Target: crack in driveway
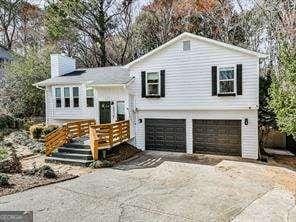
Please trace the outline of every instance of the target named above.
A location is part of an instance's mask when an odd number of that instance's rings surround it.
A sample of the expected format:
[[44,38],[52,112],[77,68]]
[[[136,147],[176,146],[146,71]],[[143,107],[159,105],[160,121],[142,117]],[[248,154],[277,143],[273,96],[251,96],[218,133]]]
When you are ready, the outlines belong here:
[[[128,198],[121,201],[114,200],[118,197],[119,194],[115,196],[114,197],[106,198],[98,198],[97,196],[91,195],[88,194],[83,192],[79,192],[73,189],[61,187],[61,186],[56,185],[55,187],[59,189],[71,192],[85,197],[90,198],[96,201],[96,205],[101,206],[101,201],[103,200],[114,203],[119,204],[120,212],[118,217],[118,221],[120,222],[124,216],[125,211],[124,207],[129,207],[136,208],[143,211],[155,214],[169,216],[180,218],[189,221],[194,221],[194,219],[180,215],[167,212],[161,210],[157,210],[133,204],[126,204],[125,202],[136,198],[139,194],[134,195]],[[143,182],[141,181],[140,185],[137,186],[127,191],[128,192],[133,192],[143,186]],[[173,191],[171,191],[167,193],[171,193]]]

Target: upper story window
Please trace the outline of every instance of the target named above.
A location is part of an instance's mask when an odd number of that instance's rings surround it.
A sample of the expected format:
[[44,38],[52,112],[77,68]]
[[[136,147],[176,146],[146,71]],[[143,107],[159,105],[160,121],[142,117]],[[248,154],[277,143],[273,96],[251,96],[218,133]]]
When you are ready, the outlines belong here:
[[73,92],[73,107],[79,107],[79,87],[74,87],[72,88]]
[[87,107],[94,107],[94,89],[92,88],[90,88],[86,90],[86,99]]
[[183,41],[183,51],[189,51],[191,48],[189,39],[188,41]]
[[61,88],[55,88],[55,93],[56,107],[59,108],[61,107]]
[[69,87],[65,87],[64,90],[64,106],[66,107],[70,107],[70,88]]
[[222,94],[226,94],[235,93],[235,68],[233,67],[225,67],[219,69],[218,80],[218,85],[219,93]]
[[151,72],[146,74],[146,95],[149,96],[160,96],[160,76],[158,72]]

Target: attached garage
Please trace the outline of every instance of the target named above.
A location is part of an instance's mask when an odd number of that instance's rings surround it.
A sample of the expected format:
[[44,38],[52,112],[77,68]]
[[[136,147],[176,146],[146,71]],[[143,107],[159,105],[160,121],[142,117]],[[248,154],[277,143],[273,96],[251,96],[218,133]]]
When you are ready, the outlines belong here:
[[203,153],[208,153],[228,155],[241,155],[241,120],[193,120],[193,152],[198,153],[198,152]]
[[186,119],[145,119],[145,148],[148,150],[171,151],[176,152],[186,152]]

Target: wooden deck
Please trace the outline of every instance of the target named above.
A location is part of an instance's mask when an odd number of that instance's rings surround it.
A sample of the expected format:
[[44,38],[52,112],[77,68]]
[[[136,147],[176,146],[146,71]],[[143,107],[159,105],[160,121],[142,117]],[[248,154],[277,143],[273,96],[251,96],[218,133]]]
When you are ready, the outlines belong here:
[[102,124],[96,125],[95,120],[85,120],[81,121],[70,122],[65,124],[46,136],[45,139],[45,154],[48,156],[57,148],[69,143],[70,140],[74,138],[79,138],[83,136],[89,136],[90,140],[90,144],[92,155],[94,160],[98,160],[99,156],[99,150],[109,149],[113,147],[129,140],[130,138],[130,127],[129,120],[117,122],[112,124]]
[[124,142],[125,142],[130,139],[130,125],[128,120],[126,121],[122,121],[112,124],[103,124],[92,126],[90,126],[90,144],[93,157],[94,160],[97,160],[99,155],[98,154],[99,150],[109,149]]

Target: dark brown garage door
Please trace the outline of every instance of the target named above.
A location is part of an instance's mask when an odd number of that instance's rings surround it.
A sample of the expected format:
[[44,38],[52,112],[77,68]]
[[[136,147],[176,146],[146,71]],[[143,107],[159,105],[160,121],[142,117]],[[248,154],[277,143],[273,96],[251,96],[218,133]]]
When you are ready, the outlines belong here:
[[178,152],[186,152],[186,120],[182,119],[145,119],[145,146],[147,150],[171,151]]
[[193,120],[193,148],[194,152],[201,152],[217,154],[234,155],[241,155],[241,120]]

